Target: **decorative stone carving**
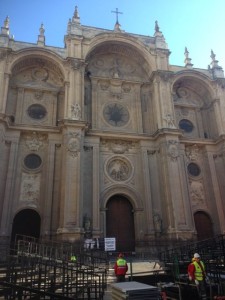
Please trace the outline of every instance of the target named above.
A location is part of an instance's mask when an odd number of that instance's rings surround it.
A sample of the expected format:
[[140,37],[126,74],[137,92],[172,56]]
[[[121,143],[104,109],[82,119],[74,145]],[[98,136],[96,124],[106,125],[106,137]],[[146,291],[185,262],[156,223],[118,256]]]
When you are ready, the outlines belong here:
[[117,157],[109,160],[109,161],[106,168],[108,174],[110,178],[116,181],[125,181],[129,179],[131,175],[132,171],[132,168],[130,162],[126,159],[121,157]]
[[177,141],[173,140],[169,140],[167,143],[167,147],[168,155],[171,159],[172,161],[176,161],[179,156],[178,143]]
[[36,202],[39,200],[40,188],[40,174],[27,174],[23,173],[22,176],[21,186],[20,197],[19,196],[20,201],[32,202]]
[[169,113],[165,115],[164,119],[166,122],[166,124],[168,128],[172,128],[175,129],[176,127],[174,121],[174,119],[171,114],[169,114]]
[[103,142],[102,140],[102,145],[106,146],[109,149],[113,151],[113,153],[120,154],[122,154],[126,152],[130,149],[134,147],[134,142],[119,140],[108,140],[110,141],[105,140]]
[[34,132],[33,133],[26,136],[26,145],[30,151],[39,151],[44,145],[44,141],[46,140],[46,136],[38,134],[39,133]]
[[197,161],[199,157],[199,149],[197,145],[195,144],[196,145],[186,147],[185,151],[186,153],[187,158],[191,161]]
[[79,133],[75,132],[71,132],[67,134],[69,135],[68,136],[67,149],[69,153],[72,157],[77,157],[80,151],[80,137]]
[[35,91],[34,93],[34,97],[36,100],[40,100],[39,101],[43,99],[43,95],[44,95],[43,91]]
[[77,103],[73,104],[71,106],[71,118],[74,120],[80,120],[81,116],[81,108],[79,104]]
[[195,204],[200,204],[204,203],[205,198],[203,184],[199,181],[191,181],[190,184],[190,193],[191,199],[194,205]]

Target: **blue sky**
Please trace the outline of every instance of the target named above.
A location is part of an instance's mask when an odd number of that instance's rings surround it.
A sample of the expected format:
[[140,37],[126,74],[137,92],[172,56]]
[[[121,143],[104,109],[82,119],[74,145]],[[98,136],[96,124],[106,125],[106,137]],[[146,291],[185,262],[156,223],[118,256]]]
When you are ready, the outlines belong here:
[[10,34],[15,36],[15,40],[36,43],[42,21],[45,27],[46,45],[64,47],[63,39],[67,28],[68,19],[72,17],[77,4],[82,26],[85,25],[109,29],[113,29],[116,19],[116,15],[110,12],[117,8],[124,13],[119,15],[119,21],[121,25],[121,29],[130,32],[145,35],[153,36],[154,32],[155,21],[157,19],[160,29],[163,33],[171,53],[170,58],[170,63],[176,65],[184,66],[184,50],[186,46],[195,68],[207,68],[211,61],[210,54],[212,49],[216,55],[216,58],[225,71],[225,0],[141,0],[137,1],[131,0],[0,0],[0,26],[2,26],[7,15],[10,17]]

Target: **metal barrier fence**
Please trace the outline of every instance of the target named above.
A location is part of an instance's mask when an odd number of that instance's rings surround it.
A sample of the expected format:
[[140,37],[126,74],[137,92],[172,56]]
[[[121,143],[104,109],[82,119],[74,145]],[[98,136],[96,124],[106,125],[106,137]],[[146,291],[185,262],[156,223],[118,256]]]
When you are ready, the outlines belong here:
[[[73,245],[57,243],[52,247],[52,243],[39,243],[35,240],[26,239],[22,239],[17,241],[15,248],[10,251],[11,254],[5,262],[5,268],[2,266],[0,277],[0,295],[4,295],[8,299],[28,299],[26,298],[39,299],[103,299],[104,292],[107,286],[108,261],[107,254],[97,251],[75,252]],[[72,254],[76,256],[76,262],[70,260]]]

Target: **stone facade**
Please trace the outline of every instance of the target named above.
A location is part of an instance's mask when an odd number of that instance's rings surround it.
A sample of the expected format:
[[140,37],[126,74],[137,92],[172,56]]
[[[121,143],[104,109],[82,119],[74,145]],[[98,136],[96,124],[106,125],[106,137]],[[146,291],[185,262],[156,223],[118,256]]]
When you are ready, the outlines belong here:
[[[174,66],[169,64],[170,53],[164,37],[156,21],[154,37],[123,32],[117,22],[113,31],[81,25],[77,7],[68,25],[64,48],[46,46],[43,23],[36,44],[15,41],[10,35],[8,18],[4,21],[0,36],[0,188],[0,238],[11,240],[17,234],[27,234],[67,241],[82,240],[87,233],[94,238],[107,237],[110,233],[107,219],[110,213],[108,202],[116,195],[128,201],[132,208],[134,232],[134,250],[140,249],[142,244],[156,239],[173,240],[186,240],[204,236],[201,221],[207,221],[208,235],[225,233],[225,187],[224,183],[225,165],[225,82],[223,72],[213,52],[211,66],[206,70],[194,68],[186,48],[184,66]],[[32,223],[33,229],[28,230],[22,216],[27,211],[27,226]],[[28,222],[33,216],[37,217],[37,223]]]

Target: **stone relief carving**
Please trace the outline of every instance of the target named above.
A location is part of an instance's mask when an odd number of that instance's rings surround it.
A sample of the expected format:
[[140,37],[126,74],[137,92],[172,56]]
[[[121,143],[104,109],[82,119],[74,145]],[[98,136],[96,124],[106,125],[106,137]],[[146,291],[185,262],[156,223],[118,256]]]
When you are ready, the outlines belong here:
[[[64,81],[64,79],[60,69],[57,65],[45,59],[38,58],[32,57],[33,58],[30,57],[23,60],[16,64],[12,71],[12,74],[15,74],[15,80],[17,80],[21,82],[26,82],[31,80],[39,82],[44,82],[48,81],[48,83],[55,85],[62,86]],[[37,66],[35,67],[30,68],[32,67],[31,66]]]
[[175,103],[184,105],[188,105],[197,107],[201,107],[203,104],[203,103],[200,97],[199,97],[195,94],[191,92],[188,88],[184,87],[178,87],[175,94],[173,98]]
[[204,203],[205,199],[204,190],[202,182],[198,181],[191,181],[190,184],[190,193],[191,199],[194,205],[195,204],[199,204],[199,205]]
[[197,161],[199,158],[199,148],[196,144],[192,146],[187,146],[185,150],[186,155],[189,160],[192,161]]
[[79,104],[77,103],[73,104],[71,106],[71,118],[74,120],[80,120],[81,116],[81,108]]
[[125,158],[121,158],[117,157],[110,160],[107,165],[107,172],[110,177],[111,178],[116,181],[125,181],[130,178],[131,174],[131,166],[129,162]]
[[110,85],[109,81],[100,81],[100,86],[101,90],[105,91],[106,89],[107,91]]
[[172,161],[176,161],[179,156],[178,143],[177,141],[173,140],[169,140],[167,143],[167,149],[168,155],[171,159]]
[[[101,55],[101,59],[93,55],[90,60],[89,67],[88,65],[88,70],[91,74],[95,76],[108,77],[112,78],[116,80],[120,79],[137,80],[143,77],[143,67],[144,63],[141,57],[136,53],[130,49],[129,50],[119,46],[111,45],[106,45],[98,49],[98,55],[102,54]],[[147,73],[146,75],[146,81],[147,79]]]
[[19,196],[20,201],[32,202],[36,202],[39,200],[40,188],[40,174],[27,174],[23,173],[22,176],[21,186],[20,197]]
[[134,142],[118,140],[112,140],[108,141],[104,140],[103,142],[102,140],[102,145],[103,145],[109,149],[113,151],[113,153],[120,154],[122,154],[128,151],[134,147]]
[[26,145],[30,151],[39,151],[44,145],[45,140],[46,142],[46,136],[39,134],[35,132],[31,133],[33,134],[26,135]]
[[164,119],[166,122],[166,124],[167,128],[171,128],[175,129],[176,127],[174,121],[174,119],[172,115],[168,113],[168,114],[165,115]]
[[66,146],[69,153],[72,157],[77,157],[80,151],[80,137],[79,133],[75,132],[72,132],[68,133],[67,141],[67,145]]
[[34,94],[34,98],[39,101],[43,99],[43,95],[44,95],[43,91],[35,91]]

